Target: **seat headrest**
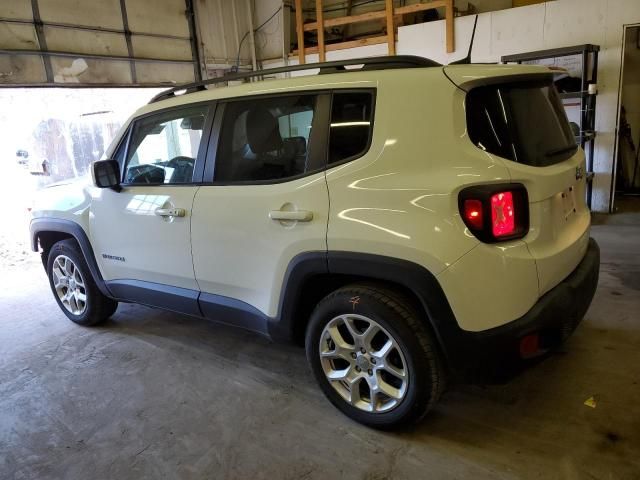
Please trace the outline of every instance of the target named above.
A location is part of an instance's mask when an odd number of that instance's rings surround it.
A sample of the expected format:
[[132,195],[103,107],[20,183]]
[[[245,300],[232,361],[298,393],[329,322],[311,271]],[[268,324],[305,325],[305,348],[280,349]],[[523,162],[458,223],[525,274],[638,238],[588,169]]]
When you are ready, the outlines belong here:
[[261,107],[256,107],[248,111],[246,125],[247,139],[252,152],[259,154],[270,152],[280,149],[282,145],[282,140],[277,119],[265,108]]
[[299,136],[294,136],[296,137],[291,137],[283,140],[285,144],[285,148],[287,146],[293,150],[293,155],[305,155],[307,152],[307,145],[305,137]]
[[198,130],[203,130],[205,118],[203,114],[190,117],[184,117],[179,126],[183,129]]

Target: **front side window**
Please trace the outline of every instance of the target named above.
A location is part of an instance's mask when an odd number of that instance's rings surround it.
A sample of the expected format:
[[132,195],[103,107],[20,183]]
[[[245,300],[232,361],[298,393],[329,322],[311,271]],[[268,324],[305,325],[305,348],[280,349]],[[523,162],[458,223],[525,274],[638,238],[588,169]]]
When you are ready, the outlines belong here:
[[207,106],[185,108],[166,112],[136,121],[133,128],[129,145],[124,173],[124,184],[179,184],[192,182],[195,162],[197,158],[208,110]]
[[329,150],[329,164],[357,158],[368,151],[372,130],[372,119],[373,97],[372,92],[338,92],[333,95],[330,129]]
[[231,102],[226,105],[216,161],[214,178],[216,182],[247,182],[280,180],[301,175],[309,170],[309,141],[311,137],[317,99],[317,95],[289,95],[285,96]]

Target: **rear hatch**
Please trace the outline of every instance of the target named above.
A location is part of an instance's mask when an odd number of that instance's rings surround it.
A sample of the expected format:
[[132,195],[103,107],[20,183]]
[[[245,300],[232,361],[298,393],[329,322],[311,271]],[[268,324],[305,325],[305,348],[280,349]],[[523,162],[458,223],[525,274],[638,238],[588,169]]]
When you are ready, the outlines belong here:
[[525,184],[529,197],[530,229],[524,240],[536,261],[540,296],[554,287],[574,270],[586,252],[589,236],[590,214],[585,201],[586,182],[584,153],[577,145],[562,104],[553,84],[553,74],[545,67],[519,66],[446,66],[444,72],[454,83],[467,92],[465,101],[468,139],[479,149],[493,156],[500,157],[510,172],[512,182]]

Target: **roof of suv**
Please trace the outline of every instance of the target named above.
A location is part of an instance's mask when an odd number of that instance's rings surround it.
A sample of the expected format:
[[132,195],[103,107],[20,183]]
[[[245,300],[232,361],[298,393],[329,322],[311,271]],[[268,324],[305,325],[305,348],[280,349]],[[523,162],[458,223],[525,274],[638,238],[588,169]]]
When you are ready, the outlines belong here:
[[[414,56],[394,56],[392,57],[378,57],[332,62],[305,64],[258,71],[238,73],[194,83],[178,86],[162,92],[135,113],[134,117],[169,107],[217,99],[237,97],[313,88],[326,88],[375,87],[379,78],[389,76],[387,70],[402,71],[414,70],[438,72],[444,72],[454,84],[459,85],[492,77],[539,74],[551,74],[547,67],[527,65],[503,65],[489,64],[455,65],[443,66],[431,60]],[[208,85],[218,84],[251,78],[268,76],[290,72],[310,71],[319,70],[317,75],[302,74],[287,78],[270,79],[266,82],[262,81],[211,89],[207,89]],[[360,68],[344,68],[348,66]]]
[[[178,86],[162,92],[151,99],[150,103],[173,97],[175,93],[184,90],[188,93],[206,89],[207,85],[270,75],[318,69],[320,74],[349,72],[351,70],[358,70],[363,71],[408,68],[438,67],[442,65],[428,58],[406,55],[386,56],[354,59],[317,63],[291,65],[263,70],[231,73],[224,76]],[[356,69],[345,69],[346,66],[361,66]]]

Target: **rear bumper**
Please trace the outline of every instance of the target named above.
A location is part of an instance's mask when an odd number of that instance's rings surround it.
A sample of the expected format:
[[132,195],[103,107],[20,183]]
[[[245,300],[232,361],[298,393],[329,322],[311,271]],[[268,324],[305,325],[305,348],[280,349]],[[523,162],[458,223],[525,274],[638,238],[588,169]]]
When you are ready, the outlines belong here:
[[590,239],[586,254],[574,271],[563,281],[540,298],[536,304],[522,317],[502,326],[479,332],[458,331],[451,339],[442,338],[446,346],[449,366],[454,374],[468,380],[479,380],[483,381],[502,380],[511,376],[531,361],[531,357],[526,361],[521,353],[521,340],[529,335],[538,334],[539,346],[536,357],[540,357],[553,348],[561,344],[573,331],[583,318],[594,296],[599,276],[600,250],[594,239]]

